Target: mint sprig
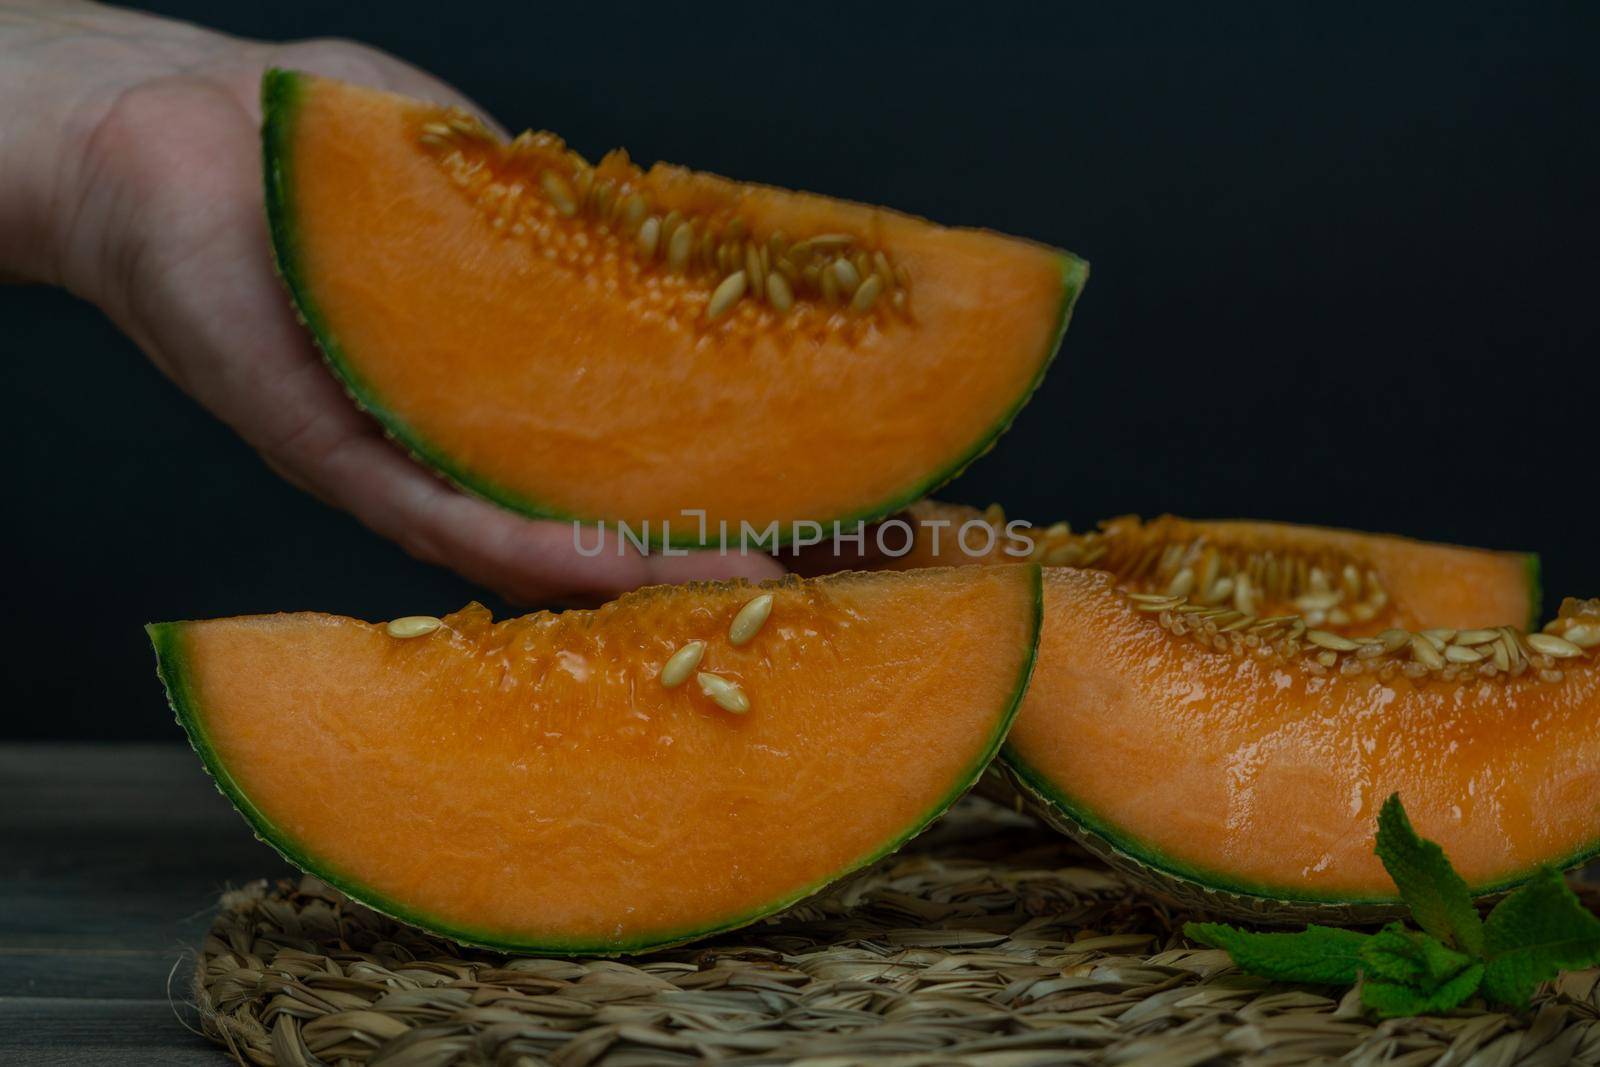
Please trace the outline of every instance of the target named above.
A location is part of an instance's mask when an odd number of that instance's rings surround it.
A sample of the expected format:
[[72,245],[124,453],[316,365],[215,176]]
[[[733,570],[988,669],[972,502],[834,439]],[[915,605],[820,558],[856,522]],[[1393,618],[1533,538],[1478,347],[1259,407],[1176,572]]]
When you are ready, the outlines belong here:
[[1467,886],[1438,845],[1416,834],[1397,795],[1390,795],[1379,813],[1376,851],[1419,930],[1395,922],[1372,934],[1313,924],[1298,932],[1260,933],[1221,923],[1186,923],[1183,932],[1194,941],[1225,950],[1239,968],[1270,980],[1339,986],[1361,982],[1362,1003],[1382,1017],[1446,1013],[1480,993],[1490,1002],[1520,1011],[1538,986],[1563,970],[1600,965],[1600,920],[1580,903],[1559,871],[1545,866],[1482,919]]

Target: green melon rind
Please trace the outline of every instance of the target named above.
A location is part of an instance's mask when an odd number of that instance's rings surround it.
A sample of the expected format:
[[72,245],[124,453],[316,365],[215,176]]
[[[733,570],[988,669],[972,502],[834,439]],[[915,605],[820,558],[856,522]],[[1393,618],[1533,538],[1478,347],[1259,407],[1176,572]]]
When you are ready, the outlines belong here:
[[[1077,840],[1094,855],[1154,893],[1189,911],[1265,925],[1310,922],[1339,925],[1362,925],[1389,921],[1409,914],[1398,896],[1371,897],[1316,895],[1248,882],[1216,870],[1209,870],[1173,858],[1115,826],[1083,804],[1070,799],[1049,777],[1030,764],[1008,741],[996,766],[1005,782],[1031,812],[1053,828]],[[1475,899],[1491,900],[1521,885],[1537,872],[1537,868],[1493,883],[1470,887]],[[1600,854],[1600,839],[1551,864],[1562,870],[1577,868]]]
[[1030,632],[1018,674],[983,750],[939,801],[902,834],[831,875],[784,898],[696,930],[643,936],[624,943],[589,943],[550,937],[536,942],[504,939],[492,931],[452,926],[399,904],[365,887],[359,881],[322,864],[259,810],[234,779],[206,735],[203,711],[190,685],[184,657],[183,622],[148,624],[145,628],[156,654],[158,674],[176,718],[219,791],[234,805],[259,838],[289,863],[316,876],[355,901],[379,913],[463,944],[504,952],[554,956],[617,957],[659,950],[738,929],[795,905],[888,856],[929,827],[974,786],[995,759],[1024,698],[1035,662],[1043,615],[1042,573],[1037,565],[1026,564],[1031,592]]
[[1525,626],[1528,632],[1538,631],[1541,626],[1544,594],[1541,557],[1533,552],[1523,556],[1523,564],[1528,586],[1529,606],[1529,617]]
[[[584,523],[615,522],[612,518],[578,516],[518,493],[464,467],[388,407],[351,362],[311,294],[301,269],[292,195],[292,138],[302,75],[274,67],[263,75],[262,89],[264,178],[268,224],[277,270],[291,294],[299,316],[311,332],[323,356],[353,401],[378,421],[385,433],[415,457],[464,491],[530,518]],[[1035,393],[1057,355],[1078,297],[1088,279],[1089,263],[1070,253],[1057,251],[1061,265],[1062,293],[1052,338],[1036,372],[1011,409],[958,458],[884,502],[842,516],[817,520],[825,530],[873,521],[895,513],[960,475],[968,466],[991,449]],[[645,539],[650,549],[718,547],[718,538],[675,534],[665,541],[652,530]],[[775,548],[789,544],[799,520],[780,524]]]

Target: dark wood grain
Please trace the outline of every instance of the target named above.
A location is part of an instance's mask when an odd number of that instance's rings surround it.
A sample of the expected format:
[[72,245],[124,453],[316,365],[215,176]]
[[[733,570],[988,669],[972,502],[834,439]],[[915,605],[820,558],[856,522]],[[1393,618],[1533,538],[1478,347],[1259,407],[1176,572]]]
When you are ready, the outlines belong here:
[[104,1064],[120,1067],[218,1067],[228,1062],[226,1055],[210,1042],[186,1029],[165,999],[126,999],[22,998],[0,997],[0,1063],[44,1067]]
[[216,790],[186,745],[0,745],[0,1064],[222,1064],[227,1057],[182,1026],[167,998],[168,979],[179,1002],[186,995],[188,959],[223,888],[286,872],[285,863],[257,839]]

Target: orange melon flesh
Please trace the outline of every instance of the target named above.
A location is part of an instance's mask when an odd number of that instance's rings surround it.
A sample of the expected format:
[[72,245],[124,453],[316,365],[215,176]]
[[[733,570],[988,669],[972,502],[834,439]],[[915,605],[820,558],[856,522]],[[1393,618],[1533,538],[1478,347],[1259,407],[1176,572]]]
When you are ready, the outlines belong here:
[[[1382,590],[1382,601],[1361,597],[1343,598],[1347,612],[1355,601],[1365,599],[1371,611],[1356,618],[1314,619],[1312,624],[1352,636],[1374,634],[1389,628],[1533,626],[1542,607],[1538,556],[1426,542],[1398,536],[1258,520],[1194,520],[1167,515],[1145,522],[1131,516],[1104,521],[1097,530],[1073,535],[1039,526],[1016,531],[1030,551],[1020,556],[1006,552],[1005,517],[996,507],[986,511],[926,499],[909,508],[906,516],[917,536],[909,553],[881,562],[896,569],[981,563],[1014,563],[1020,559],[1092,567],[1117,573],[1125,589],[1164,593],[1174,575],[1152,561],[1162,548],[1182,546],[1184,566],[1199,570],[1198,558],[1211,548],[1237,560],[1270,554],[1287,568],[1298,568],[1297,584],[1306,592],[1304,577],[1311,567],[1321,567],[1337,591],[1345,565],[1354,567],[1365,583]],[[956,540],[961,525],[974,522],[987,523],[996,533],[989,551],[974,556],[964,552]],[[1263,617],[1303,610],[1287,597],[1258,592],[1255,614]],[[977,550],[987,542],[977,529],[969,533],[967,544]],[[944,523],[936,545],[932,523]]]
[[1155,613],[1139,611],[1108,573],[1046,567],[1046,618],[1035,677],[1004,754],[1018,781],[1054,822],[1099,844],[1113,858],[1191,901],[1271,918],[1281,902],[1359,903],[1392,901],[1395,888],[1373,853],[1375,816],[1386,796],[1397,791],[1421,834],[1439,842],[1469,884],[1483,893],[1518,881],[1541,863],[1568,865],[1594,853],[1600,840],[1600,673],[1594,648],[1580,658],[1559,660],[1561,681],[1468,675],[1462,681],[1311,674],[1300,666],[1218,651],[1162,628]]
[[[885,515],[952,476],[993,442],[1035,388],[1055,350],[1088,268],[1067,253],[983,231],[947,228],[885,209],[728,180],[661,164],[644,173],[616,153],[591,170],[548,134],[509,145],[477,132],[441,146],[431,133],[453,116],[434,105],[305,75],[274,70],[264,85],[268,207],[280,269],[333,367],[356,398],[411,450],[468,489],[530,515],[650,522],[651,540],[698,541],[701,530],[682,510],[703,509],[712,542],[721,522],[783,525]],[[713,321],[706,306],[725,270],[712,266],[686,275],[641,257],[632,225],[563,216],[542,186],[547,171],[572,186],[581,174],[647,199],[658,217],[676,213],[726,231],[736,221],[757,241],[843,235],[867,253],[883,252],[910,285],[900,311],[887,294],[865,313],[800,296],[786,313],[751,295]]]
[[[751,922],[800,898],[895,847],[955,801],[994,755],[1018,705],[1031,667],[1041,609],[1037,567],[832,577],[768,585],[775,606],[756,638],[736,649],[727,638],[730,620],[758,591],[742,583],[647,589],[598,610],[493,621],[483,607],[469,606],[428,636],[396,640],[381,626],[329,615],[289,614],[166,624],[150,628],[172,703],[212,774],[266,841],[361,902],[462,941],[524,951],[601,955],[642,950]],[[738,684],[750,701],[747,715],[723,711],[694,681],[668,690],[657,676],[673,651],[696,639],[707,643],[701,667]]]

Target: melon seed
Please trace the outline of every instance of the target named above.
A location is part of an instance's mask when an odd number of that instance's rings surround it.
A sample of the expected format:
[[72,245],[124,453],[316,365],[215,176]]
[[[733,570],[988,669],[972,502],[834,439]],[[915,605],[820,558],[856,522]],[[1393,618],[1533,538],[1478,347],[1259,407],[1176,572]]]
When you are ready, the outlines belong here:
[[695,236],[693,223],[685,222],[674,229],[668,246],[667,261],[669,267],[680,269],[687,264],[694,245]]
[[1306,640],[1310,643],[1335,652],[1348,651],[1354,651],[1361,647],[1357,642],[1333,633],[1317,629],[1309,629],[1305,635]]
[[443,624],[439,618],[428,616],[407,616],[392,620],[387,624],[386,631],[390,637],[405,639],[428,635],[440,629]]
[[570,185],[559,175],[552,171],[547,170],[541,175],[540,182],[542,189],[560,214],[566,217],[571,217],[577,214],[578,206],[576,195]]
[[659,676],[662,685],[669,689],[677,687],[684,682],[700,663],[706,647],[703,641],[695,640],[684,645],[671,655],[661,669]]
[[1572,642],[1557,636],[1543,633],[1529,633],[1525,639],[1527,644],[1539,653],[1556,658],[1569,658],[1583,655],[1583,649]]
[[1592,648],[1600,645],[1600,624],[1578,624],[1570,627],[1562,636],[1571,643],[1583,648]]
[[1443,669],[1447,663],[1439,650],[1425,634],[1417,634],[1410,639],[1410,645],[1413,656],[1417,662],[1430,669]]
[[735,616],[728,632],[729,642],[736,647],[744,645],[756,636],[771,613],[774,601],[773,594],[768,593],[757,596],[744,605]]
[[749,711],[749,699],[736,684],[714,673],[701,671],[696,675],[696,679],[703,693],[721,708],[735,714],[743,714]]
[[706,313],[708,320],[715,320],[725,313],[744,295],[747,285],[746,274],[742,269],[731,274],[716,287],[707,306]]
[[762,260],[761,252],[758,246],[753,243],[746,246],[745,251],[745,269],[752,293],[758,300],[764,297],[766,293],[766,273]]
[[774,309],[780,312],[787,312],[793,307],[793,295],[789,283],[781,273],[774,272],[767,276],[766,284],[768,301]]
[[[1302,595],[1294,600],[1294,606],[1302,612],[1325,611],[1332,608],[1342,601],[1343,593],[1330,591],[1315,591]],[[1313,576],[1317,575],[1321,572],[1313,570]]]
[[1411,635],[1405,630],[1395,628],[1386,630],[1377,635],[1377,639],[1382,643],[1382,647],[1386,654],[1393,654],[1410,643]]
[[791,251],[795,253],[808,253],[814,250],[845,247],[854,243],[854,239],[848,235],[840,234],[821,234],[798,242],[792,246]]
[[1193,592],[1196,582],[1195,574],[1192,568],[1185,567],[1176,574],[1166,590],[1167,596],[1188,596]]
[[651,216],[644,221],[639,230],[636,238],[638,251],[642,259],[649,260],[654,257],[658,245],[660,234],[660,222],[657,217]]
[[622,206],[622,220],[627,228],[632,229],[641,225],[648,214],[649,206],[644,197],[638,194],[634,194],[629,196]]
[[1235,576],[1234,597],[1234,608],[1243,613],[1253,615],[1257,614],[1253,584],[1245,573],[1241,573]]
[[822,270],[817,277],[817,283],[826,302],[831,305],[839,303],[840,297],[839,286],[836,273],[831,270]]
[[856,290],[850,306],[852,311],[859,313],[864,313],[870,310],[876,301],[882,290],[882,280],[878,275],[872,274],[863,281]]
[[853,295],[861,281],[860,276],[854,265],[848,259],[840,258],[833,263],[832,272],[841,292]]

